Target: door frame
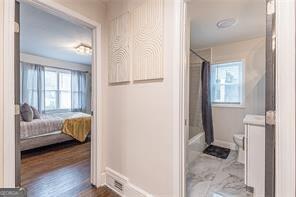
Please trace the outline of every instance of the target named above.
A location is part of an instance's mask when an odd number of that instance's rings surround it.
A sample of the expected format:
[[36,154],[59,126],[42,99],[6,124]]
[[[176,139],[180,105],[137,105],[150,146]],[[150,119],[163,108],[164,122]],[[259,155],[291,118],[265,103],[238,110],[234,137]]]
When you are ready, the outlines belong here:
[[173,159],[173,173],[174,178],[173,183],[173,197],[185,197],[186,193],[186,168],[185,164],[186,156],[186,146],[188,142],[186,131],[187,130],[186,125],[188,120],[186,120],[186,101],[185,103],[186,95],[186,77],[188,73],[187,70],[187,54],[188,49],[186,49],[187,44],[186,35],[187,37],[186,31],[187,9],[188,2],[191,0],[176,0],[175,7],[176,5],[176,21],[179,21],[176,23],[175,32],[176,36],[175,39],[176,41],[174,61],[178,63],[178,66],[174,68],[173,77],[174,81],[173,88],[173,99],[174,97],[173,106]]
[[275,197],[288,196],[296,196],[295,189],[295,153],[295,141],[295,113],[296,109],[295,102],[295,79],[296,75],[295,68],[295,12],[295,1],[289,0],[276,0],[276,45],[276,118],[275,139],[276,143],[275,148]]
[[[88,27],[92,29],[93,35],[92,46],[93,44],[92,67],[92,109],[93,113],[92,120],[91,145],[91,182],[94,186],[98,187],[104,184],[104,181],[102,176],[103,168],[102,153],[103,155],[102,135],[102,98],[103,94],[102,87],[102,65],[101,58],[102,42],[101,37],[102,35],[101,24],[94,21],[66,7],[51,0],[18,0],[21,2],[25,2],[54,15],[63,18],[68,21]],[[14,80],[14,30],[15,26],[14,22],[15,18],[15,0],[4,0],[4,66],[3,70],[4,82],[4,115],[4,124],[3,149],[4,153],[3,174],[4,176],[3,185],[8,188],[15,187],[15,126],[15,121],[14,116],[16,111],[14,103],[14,91],[15,87]]]
[[[275,151],[275,197],[288,196],[296,196],[296,182],[295,178],[296,172],[295,168],[296,164],[295,158],[296,154],[295,135],[296,127],[295,123],[296,121],[296,89],[295,48],[296,36],[295,32],[296,12],[296,5],[295,1],[289,0],[275,0],[276,24],[276,96],[276,104]],[[174,124],[179,127],[178,140],[174,141],[178,148],[175,152],[175,158],[180,158],[176,161],[174,170],[178,166],[178,170],[175,170],[175,174],[176,180],[174,185],[176,189],[174,193],[181,197],[185,197],[186,184],[185,163],[185,153],[187,142],[184,133],[186,129],[184,112],[185,106],[184,100],[186,93],[184,86],[186,82],[185,76],[186,62],[184,58],[184,54],[187,49],[183,46],[186,46],[185,20],[188,5],[187,4],[188,0],[183,0],[180,9],[181,14],[180,27],[180,41],[179,45],[181,49],[179,56],[180,67],[179,69],[181,73],[178,77],[178,83],[176,83],[179,95],[178,111],[176,110],[174,114],[178,117],[178,123]]]

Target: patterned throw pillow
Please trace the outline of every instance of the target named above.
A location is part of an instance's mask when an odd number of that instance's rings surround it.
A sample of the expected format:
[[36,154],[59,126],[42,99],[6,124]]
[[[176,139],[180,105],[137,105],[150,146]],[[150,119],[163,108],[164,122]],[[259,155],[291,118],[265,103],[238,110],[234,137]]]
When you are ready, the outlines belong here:
[[31,106],[33,113],[33,119],[40,119],[40,113],[39,112],[35,107]]
[[20,110],[23,121],[30,122],[32,121],[34,116],[33,111],[30,105],[26,103],[24,103],[21,107],[21,109]]

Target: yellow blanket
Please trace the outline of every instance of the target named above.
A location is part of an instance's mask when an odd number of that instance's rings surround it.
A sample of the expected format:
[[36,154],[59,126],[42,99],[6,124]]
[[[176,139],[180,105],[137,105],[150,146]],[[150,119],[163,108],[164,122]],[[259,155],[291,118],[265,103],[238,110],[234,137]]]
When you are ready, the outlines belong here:
[[63,126],[62,132],[73,137],[75,139],[81,142],[84,142],[86,139],[91,130],[91,117],[80,117],[76,118],[66,119]]

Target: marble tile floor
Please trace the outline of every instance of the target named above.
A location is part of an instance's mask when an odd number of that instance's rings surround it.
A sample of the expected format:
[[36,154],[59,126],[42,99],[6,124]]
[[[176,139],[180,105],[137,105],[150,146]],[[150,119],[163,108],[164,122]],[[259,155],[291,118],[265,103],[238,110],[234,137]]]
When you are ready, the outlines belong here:
[[202,153],[203,148],[204,150],[204,145],[194,144],[189,146],[187,151],[188,155],[187,186],[187,197],[251,197],[252,195],[246,191],[244,180],[244,165],[236,161],[237,153],[236,151],[231,151],[227,159],[222,159]]

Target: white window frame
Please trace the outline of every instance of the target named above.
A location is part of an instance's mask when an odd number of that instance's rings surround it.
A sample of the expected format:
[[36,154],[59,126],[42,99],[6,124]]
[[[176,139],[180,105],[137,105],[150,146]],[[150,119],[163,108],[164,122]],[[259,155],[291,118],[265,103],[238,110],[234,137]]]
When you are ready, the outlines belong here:
[[[71,73],[71,71],[66,69],[62,69],[49,67],[45,67],[45,73],[46,71],[53,72],[57,72],[57,91],[56,89],[57,95],[56,94],[57,104],[57,108],[55,109],[51,109],[47,110],[44,105],[44,113],[54,113],[65,112],[69,112],[71,111],[71,107],[68,109],[66,109],[60,108],[60,82],[60,73],[67,73],[71,75]],[[70,90],[71,95],[72,94],[72,90]],[[71,80],[72,80],[72,76],[71,76]],[[45,90],[44,90],[45,92],[47,91]],[[54,91],[53,89],[52,91]]]
[[[241,88],[241,99],[240,104],[226,103],[213,103],[211,100],[212,104],[212,107],[230,108],[245,108],[245,59],[243,58],[239,58],[241,59],[233,59],[214,61],[214,63],[210,65],[224,64],[236,62],[242,62],[242,76],[241,83],[242,81]],[[211,73],[212,75],[212,71],[211,69]],[[211,68],[212,70],[212,67]]]

